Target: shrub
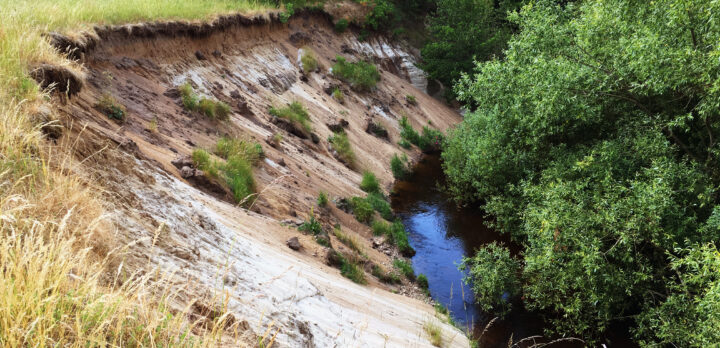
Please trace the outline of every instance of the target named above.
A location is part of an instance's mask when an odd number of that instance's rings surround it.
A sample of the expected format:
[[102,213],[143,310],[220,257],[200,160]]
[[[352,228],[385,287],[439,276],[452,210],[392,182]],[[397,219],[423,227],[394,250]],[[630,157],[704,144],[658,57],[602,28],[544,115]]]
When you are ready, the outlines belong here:
[[327,206],[328,202],[328,198],[326,193],[321,191],[319,194],[317,201],[318,206],[323,207]]
[[125,117],[126,111],[125,107],[116,100],[113,96],[108,93],[104,93],[101,97],[95,107],[99,110],[109,118],[118,121],[124,121]]
[[335,88],[332,93],[332,97],[340,103],[343,104],[344,102],[344,94],[339,88]]
[[408,279],[414,282],[416,278],[411,264],[407,261],[400,259],[395,258],[393,262],[393,266],[399,271]]
[[400,139],[402,140],[398,141],[398,145],[406,149],[410,149],[412,145],[413,144],[409,143],[406,139]]
[[397,246],[399,251],[405,256],[409,257],[415,255],[415,250],[410,246],[407,235],[404,225],[400,220],[396,220],[390,227],[390,234],[388,235],[391,243]]
[[[413,144],[419,147],[422,151],[427,152],[439,151],[441,149],[444,138],[443,133],[438,130],[432,129],[427,126],[423,127],[422,135],[420,134],[411,126],[407,117],[403,116],[400,122],[401,132],[402,139],[407,143]],[[400,146],[406,147],[404,143]]]
[[347,29],[349,25],[349,21],[347,19],[341,18],[335,24],[335,28],[336,32],[341,33],[345,31]]
[[311,213],[310,219],[299,226],[298,229],[300,231],[307,232],[313,235],[318,235],[322,233],[322,226],[319,221],[315,218],[314,214]]
[[211,100],[206,98],[201,98],[198,105],[198,110],[206,116],[212,119],[216,118],[215,117],[215,104],[216,103]]
[[194,92],[192,87],[188,82],[178,87],[181,97],[182,103],[185,108],[190,111],[196,111],[198,108],[199,101],[199,96]]
[[365,275],[362,269],[356,264],[346,259],[345,259],[341,266],[341,275],[342,275],[356,283],[361,284],[366,284],[367,282],[365,278]]
[[373,208],[376,211],[386,220],[392,220],[393,216],[394,216],[389,202],[387,200],[382,194],[374,192],[367,195],[365,199]]
[[361,182],[360,187],[363,191],[370,193],[375,193],[380,192],[380,188],[379,183],[376,177],[373,172],[367,171],[363,171],[363,177]]
[[283,139],[283,135],[280,133],[274,133],[272,137],[272,141],[276,144],[274,145],[279,145]]
[[350,204],[354,215],[357,220],[364,223],[369,223],[373,220],[374,210],[370,204],[364,199],[360,197],[354,197],[350,199]]
[[428,291],[429,287],[429,283],[426,275],[422,274],[419,274],[417,277],[417,282],[418,286],[426,292]]
[[343,81],[350,83],[351,87],[360,90],[369,90],[375,87],[375,86],[380,79],[380,74],[375,66],[375,65],[362,61],[350,63],[342,56],[336,56],[336,62],[332,68],[332,74]]
[[261,145],[255,142],[234,138],[226,137],[221,137],[217,142],[215,148],[215,154],[222,158],[227,159],[234,156],[241,157],[253,165],[257,164],[259,160],[264,157],[264,152]]
[[503,315],[511,310],[511,299],[521,293],[521,283],[518,275],[521,268],[520,262],[511,255],[508,249],[493,242],[478,250],[473,257],[465,257],[459,266],[460,270],[468,270],[468,274],[464,279],[465,283],[471,285],[477,302],[484,311],[496,311]]
[[231,112],[230,106],[227,104],[221,101],[217,101],[215,104],[215,108],[214,112],[217,119],[222,120],[228,120]]
[[409,175],[409,170],[407,167],[407,163],[408,159],[406,155],[398,156],[396,153],[392,158],[390,163],[392,172],[394,177],[399,180],[405,179]]
[[415,96],[413,95],[406,95],[405,98],[408,103],[412,105],[416,105],[417,104],[417,100]]
[[328,140],[340,158],[342,160],[349,165],[352,166],[355,164],[355,155],[348,138],[346,132],[338,132],[331,136]]
[[304,106],[298,101],[295,101],[282,108],[272,107],[270,108],[269,113],[274,116],[287,119],[293,122],[302,126],[305,131],[310,132],[312,129],[310,122],[310,118],[308,113]]
[[319,65],[315,53],[311,49],[307,47],[302,48],[303,51],[301,55],[301,62],[304,74],[309,74],[317,69]]

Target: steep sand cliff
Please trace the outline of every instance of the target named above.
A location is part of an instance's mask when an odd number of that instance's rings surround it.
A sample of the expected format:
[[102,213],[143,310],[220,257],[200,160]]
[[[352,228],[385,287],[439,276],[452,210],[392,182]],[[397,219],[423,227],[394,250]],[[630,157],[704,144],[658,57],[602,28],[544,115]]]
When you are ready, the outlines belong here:
[[[368,285],[358,285],[341,276],[339,270],[326,265],[326,249],[287,223],[307,219],[313,210],[325,227],[340,224],[342,231],[359,239],[369,264],[378,264],[390,269],[397,251],[387,254],[371,247],[371,229],[330,203],[328,208],[318,208],[315,202],[320,190],[328,193],[331,200],[363,194],[358,187],[363,169],[374,172],[387,193],[393,180],[389,165],[392,155],[404,152],[417,159],[420,151],[399,148],[399,119],[405,114],[416,129],[426,125],[444,131],[461,120],[459,114],[424,93],[426,82],[414,63],[415,59],[404,47],[379,37],[360,42],[352,32],[337,34],[325,14],[303,13],[282,24],[274,15],[252,18],[231,15],[212,24],[156,23],[97,29],[84,38],[84,44],[56,35],[55,46],[75,48],[73,55],[84,65],[85,75],[80,91],[74,91],[61,107],[62,121],[71,128],[75,152],[84,160],[77,171],[89,172],[103,190],[102,195],[115,223],[117,244],[125,245],[118,272],[162,272],[179,294],[178,307],[199,298],[199,308],[222,301],[247,333],[247,345],[257,344],[255,337],[270,328],[279,331],[274,346],[309,347],[408,347],[431,346],[422,325],[435,320],[442,330],[444,347],[467,347],[467,339],[459,330],[434,318],[434,311],[412,283],[386,286],[367,273]],[[253,169],[260,195],[249,211],[236,205],[224,193],[197,180],[187,181],[171,162],[197,148],[210,148],[224,134],[260,142],[267,157]],[[374,91],[358,92],[328,74],[336,55],[374,61],[383,77]],[[298,100],[307,107],[317,142],[296,136],[274,124],[267,108]],[[215,121],[183,108],[176,87],[189,82],[199,94],[226,102],[232,110],[229,121]],[[329,127],[342,123],[358,159],[352,169],[336,159],[326,141],[333,133]],[[95,107],[103,95],[110,95],[128,110],[123,124],[112,121]],[[303,76],[299,66],[299,49],[314,50],[321,68]],[[388,130],[389,140],[365,132],[369,122],[381,124]],[[325,91],[336,86],[346,94],[343,105]],[[285,245],[289,237],[298,237],[303,248],[295,252]],[[350,250],[331,236],[333,246],[341,252]],[[277,133],[284,135],[276,147],[268,138]],[[415,95],[417,104],[407,103],[405,95]]]

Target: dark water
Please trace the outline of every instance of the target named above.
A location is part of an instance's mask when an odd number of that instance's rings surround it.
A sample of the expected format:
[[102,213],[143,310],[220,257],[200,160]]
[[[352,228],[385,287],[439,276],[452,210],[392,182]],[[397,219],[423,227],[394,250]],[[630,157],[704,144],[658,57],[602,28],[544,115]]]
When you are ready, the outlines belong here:
[[[392,203],[393,210],[403,221],[408,231],[410,242],[417,252],[412,261],[417,274],[425,274],[428,278],[432,298],[448,308],[456,322],[473,334],[475,338],[480,337],[491,317],[475,306],[470,288],[461,281],[465,274],[457,268],[463,256],[474,254],[474,250],[495,240],[507,244],[513,252],[518,253],[518,247],[511,244],[507,237],[496,232],[486,226],[482,212],[477,207],[459,208],[438,187],[444,180],[439,156],[431,155],[425,157],[416,167],[411,177],[406,181],[399,182],[395,185]],[[516,304],[511,314],[503,320],[496,320],[480,338],[480,347],[507,347],[510,337],[515,342],[527,337],[543,334],[543,323],[539,316],[529,313],[523,309],[521,304]],[[569,347],[581,345],[552,344],[553,347]],[[628,346],[615,344],[612,347]]]

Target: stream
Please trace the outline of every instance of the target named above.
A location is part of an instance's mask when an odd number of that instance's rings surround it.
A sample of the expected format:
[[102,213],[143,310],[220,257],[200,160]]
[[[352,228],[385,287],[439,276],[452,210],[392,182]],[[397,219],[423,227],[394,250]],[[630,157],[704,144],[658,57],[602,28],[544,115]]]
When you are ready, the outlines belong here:
[[[440,157],[436,155],[426,155],[416,166],[407,180],[396,182],[392,199],[393,211],[401,218],[407,229],[410,243],[417,252],[412,261],[416,274],[425,274],[429,281],[429,290],[433,299],[448,308],[458,326],[473,334],[482,348],[507,347],[510,340],[516,343],[524,338],[543,335],[544,325],[540,317],[524,310],[521,304],[516,304],[512,312],[502,320],[497,320],[487,326],[494,316],[484,312],[475,305],[471,289],[461,281],[466,274],[457,268],[463,257],[473,255],[476,249],[490,242],[497,241],[509,246],[510,250],[516,255],[520,249],[511,243],[508,237],[493,230],[486,225],[483,212],[477,207],[458,208],[448,195],[437,188],[445,183]],[[606,347],[634,347],[627,338],[626,329],[615,330],[609,334],[605,342],[615,342]],[[577,347],[583,345],[562,343],[551,347]],[[537,344],[548,340],[537,340]]]

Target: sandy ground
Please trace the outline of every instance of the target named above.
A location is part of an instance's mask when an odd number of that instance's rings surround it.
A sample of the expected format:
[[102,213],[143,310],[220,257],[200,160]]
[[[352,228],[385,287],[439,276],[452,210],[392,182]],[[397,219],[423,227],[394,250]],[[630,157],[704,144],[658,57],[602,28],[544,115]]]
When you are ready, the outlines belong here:
[[[392,347],[431,346],[422,327],[428,321],[437,321],[443,332],[443,346],[467,347],[469,341],[456,329],[435,319],[432,308],[407,281],[398,286],[385,286],[367,272],[368,285],[358,285],[341,276],[339,270],[325,265],[326,249],[282,220],[305,220],[312,210],[327,227],[339,223],[344,232],[358,237],[370,262],[391,268],[392,258],[370,246],[371,229],[333,206],[322,210],[314,203],[320,191],[327,192],[332,200],[363,194],[358,187],[363,169],[376,173],[387,193],[393,180],[389,164],[391,156],[405,152],[411,158],[419,158],[419,151],[399,148],[399,118],[406,115],[418,131],[424,124],[444,131],[461,120],[458,113],[423,93],[427,83],[405,48],[377,37],[361,43],[352,32],[337,34],[323,14],[298,15],[285,25],[274,21],[232,26],[200,36],[177,33],[161,35],[135,35],[141,26],[107,29],[96,47],[81,58],[88,75],[84,89],[61,108],[65,120],[79,136],[78,155],[89,157],[84,163],[104,188],[109,211],[113,212],[119,240],[131,244],[125,264],[132,269],[158,268],[171,273],[186,299],[201,298],[211,302],[220,294],[229,298],[229,309],[255,333],[262,333],[272,323],[279,331],[277,345],[297,347]],[[267,157],[254,170],[260,196],[250,211],[232,204],[221,195],[183,180],[171,161],[199,147],[210,148],[224,134],[260,142]],[[375,91],[359,93],[328,74],[336,55],[375,61],[383,76]],[[318,143],[289,134],[272,123],[267,108],[298,100],[308,108]],[[222,123],[185,110],[173,90],[187,81],[202,95],[224,101],[233,108],[230,120]],[[333,134],[328,125],[337,124],[342,119],[348,122],[346,130],[358,162],[350,169],[334,157],[326,139]],[[121,124],[113,122],[94,107],[103,94],[109,94],[127,108],[127,120]],[[313,50],[321,67],[303,78],[298,65],[298,50]],[[365,132],[368,122],[383,124],[390,134],[389,141]],[[334,84],[346,94],[342,105],[324,91]],[[304,248],[296,252],[284,245],[289,237],[298,237]],[[284,136],[279,146],[273,148],[266,139],[277,132]],[[333,237],[332,245],[340,251],[351,252]],[[415,95],[418,104],[410,105],[404,96]],[[152,131],[151,121],[157,120],[157,131]],[[392,292],[410,293],[410,298]]]

